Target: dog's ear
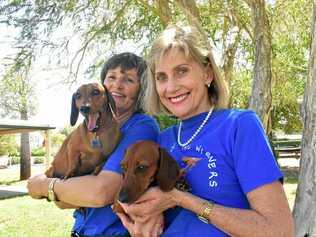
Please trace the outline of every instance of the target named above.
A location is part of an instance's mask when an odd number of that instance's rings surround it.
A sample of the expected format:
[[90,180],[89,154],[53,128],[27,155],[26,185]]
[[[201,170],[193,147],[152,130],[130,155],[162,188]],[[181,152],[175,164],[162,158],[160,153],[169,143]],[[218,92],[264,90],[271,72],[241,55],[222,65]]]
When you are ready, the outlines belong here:
[[105,108],[111,112],[111,114],[112,112],[114,117],[117,116],[116,106],[115,101],[111,95],[108,91],[105,85],[103,85],[107,99],[107,105],[106,103]]
[[79,110],[76,105],[75,94],[75,92],[72,97],[71,107],[71,111],[70,122],[71,126],[74,126],[76,124],[79,114]]
[[159,186],[162,191],[169,191],[174,187],[179,176],[180,170],[180,169],[176,161],[169,155],[167,151],[160,147],[159,148],[159,154],[160,158],[159,160],[160,162],[158,171],[157,176],[157,181]]

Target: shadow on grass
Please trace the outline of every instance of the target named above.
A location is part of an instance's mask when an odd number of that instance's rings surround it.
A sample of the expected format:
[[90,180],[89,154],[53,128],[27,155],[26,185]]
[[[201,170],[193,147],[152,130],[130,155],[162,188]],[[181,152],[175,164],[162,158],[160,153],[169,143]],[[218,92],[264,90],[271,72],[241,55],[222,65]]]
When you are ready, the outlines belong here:
[[0,185],[13,185],[19,182],[21,182],[21,180],[16,180],[18,179],[14,180],[7,180],[1,181],[0,179]]
[[8,199],[10,198],[14,198],[18,196],[23,196],[28,194],[25,192],[16,191],[6,190],[1,190],[0,188],[0,200]]

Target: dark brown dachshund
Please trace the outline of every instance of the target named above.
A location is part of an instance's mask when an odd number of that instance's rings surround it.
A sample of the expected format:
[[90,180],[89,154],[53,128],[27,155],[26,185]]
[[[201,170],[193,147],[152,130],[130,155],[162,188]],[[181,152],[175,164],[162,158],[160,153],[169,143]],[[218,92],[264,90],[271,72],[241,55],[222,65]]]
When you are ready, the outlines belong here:
[[[170,191],[175,186],[180,174],[180,170],[178,165],[174,159],[162,148],[157,143],[150,141],[140,141],[130,146],[127,150],[124,158],[121,163],[123,171],[123,181],[122,186],[117,196],[118,200],[123,203],[132,203],[138,199],[150,186],[158,185],[162,191]],[[113,209],[116,212],[124,212],[119,203],[115,201]]]
[[66,138],[51,164],[50,168],[44,173],[49,177],[67,178],[75,176],[90,174],[97,174],[101,169],[108,155],[114,150],[120,139],[120,134],[119,127],[115,119],[115,102],[105,87],[99,83],[91,83],[83,85],[73,94],[70,121],[72,126],[75,125],[79,115],[79,111],[84,116],[85,120]]

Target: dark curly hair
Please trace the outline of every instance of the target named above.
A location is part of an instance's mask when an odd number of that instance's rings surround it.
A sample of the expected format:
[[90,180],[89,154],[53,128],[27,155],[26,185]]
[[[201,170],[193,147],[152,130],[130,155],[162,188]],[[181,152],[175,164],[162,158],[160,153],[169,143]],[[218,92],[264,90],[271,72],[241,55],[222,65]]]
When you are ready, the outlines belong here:
[[142,106],[143,104],[143,100],[146,88],[147,88],[147,80],[143,77],[145,77],[144,72],[146,71],[147,65],[145,61],[142,57],[140,57],[135,54],[128,52],[123,52],[125,53],[115,54],[110,57],[104,65],[102,69],[100,77],[102,84],[104,84],[104,81],[107,73],[110,69],[114,69],[120,66],[123,71],[129,70],[135,68],[137,71],[137,73],[140,85],[139,94],[138,94],[136,103],[135,108],[136,111],[143,112],[144,110]]

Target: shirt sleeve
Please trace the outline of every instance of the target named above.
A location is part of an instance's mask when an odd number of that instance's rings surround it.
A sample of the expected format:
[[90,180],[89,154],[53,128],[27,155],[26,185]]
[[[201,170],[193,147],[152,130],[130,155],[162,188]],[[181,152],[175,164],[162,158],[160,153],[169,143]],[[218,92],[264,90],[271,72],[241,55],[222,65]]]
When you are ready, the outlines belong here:
[[237,118],[237,126],[234,137],[233,154],[236,172],[238,178],[242,189],[246,193],[247,193],[260,186],[282,179],[283,177],[269,144],[267,137],[260,121],[254,112],[246,112]]
[[158,128],[154,122],[149,122],[139,121],[134,124],[133,125],[128,127],[122,135],[122,138],[119,144],[112,154],[109,157],[107,161],[103,167],[103,170],[108,170],[116,172],[121,174],[121,170],[120,163],[124,156],[126,149],[132,144],[138,141],[143,140],[151,140],[156,142],[159,131]]

